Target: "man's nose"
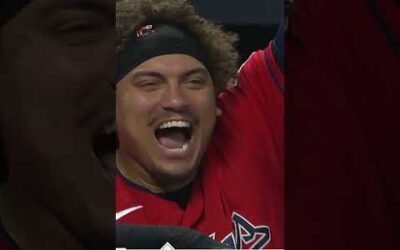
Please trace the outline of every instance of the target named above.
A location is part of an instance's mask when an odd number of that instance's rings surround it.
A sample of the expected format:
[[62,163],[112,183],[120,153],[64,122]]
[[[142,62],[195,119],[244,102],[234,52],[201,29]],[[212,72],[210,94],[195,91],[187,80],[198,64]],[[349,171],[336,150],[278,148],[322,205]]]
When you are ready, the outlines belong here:
[[180,85],[178,84],[170,84],[165,90],[163,94],[162,102],[162,106],[164,110],[175,111],[183,111],[187,106],[188,105],[187,98],[184,91]]

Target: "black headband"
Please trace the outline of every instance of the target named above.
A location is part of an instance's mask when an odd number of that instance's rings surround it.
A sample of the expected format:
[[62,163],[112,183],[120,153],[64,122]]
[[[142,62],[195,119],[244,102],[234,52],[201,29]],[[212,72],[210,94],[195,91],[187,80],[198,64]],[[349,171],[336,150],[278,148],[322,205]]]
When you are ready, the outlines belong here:
[[31,1],[29,0],[1,0],[0,3],[0,27],[1,27],[6,23],[21,9],[27,4]]
[[138,30],[132,40],[129,40],[123,50],[117,55],[118,67],[115,84],[133,69],[144,62],[152,58],[163,55],[178,54],[183,54],[191,56],[203,63],[206,67],[208,65],[205,54],[199,41],[196,37],[178,26],[167,24],[155,24],[145,26]]

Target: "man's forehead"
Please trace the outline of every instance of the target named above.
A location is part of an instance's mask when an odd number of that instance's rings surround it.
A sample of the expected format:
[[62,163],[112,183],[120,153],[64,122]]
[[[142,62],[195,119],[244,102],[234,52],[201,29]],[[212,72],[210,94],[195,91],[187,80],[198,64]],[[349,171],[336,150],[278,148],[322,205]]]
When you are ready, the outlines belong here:
[[[199,75],[210,76],[209,72],[206,68],[201,62],[194,58],[186,55],[163,55],[151,59],[143,63],[132,70],[129,74],[130,79],[134,80],[135,79],[145,77],[152,77],[163,78],[167,76],[188,77],[194,75]],[[179,60],[182,63],[178,63]]]

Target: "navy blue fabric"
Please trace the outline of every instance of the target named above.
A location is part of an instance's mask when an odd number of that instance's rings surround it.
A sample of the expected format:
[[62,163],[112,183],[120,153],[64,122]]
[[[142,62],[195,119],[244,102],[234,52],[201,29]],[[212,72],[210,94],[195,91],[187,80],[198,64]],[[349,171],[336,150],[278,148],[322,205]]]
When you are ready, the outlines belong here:
[[272,48],[275,59],[281,71],[283,71],[284,65],[284,45],[285,25],[285,20],[284,18],[281,22],[278,30],[273,41],[272,42]]

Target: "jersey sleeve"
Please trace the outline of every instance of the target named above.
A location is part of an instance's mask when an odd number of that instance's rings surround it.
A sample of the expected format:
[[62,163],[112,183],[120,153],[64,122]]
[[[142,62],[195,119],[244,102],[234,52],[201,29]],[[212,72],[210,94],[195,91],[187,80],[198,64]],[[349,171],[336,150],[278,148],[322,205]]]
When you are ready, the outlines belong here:
[[[217,128],[220,138],[229,138],[217,142],[225,151],[229,155],[234,155],[240,152],[244,149],[255,154],[269,154],[275,163],[272,165],[280,166],[283,161],[283,153],[284,103],[283,99],[284,83],[284,77],[273,55],[272,48],[272,42],[270,42],[266,49],[254,52],[239,70],[238,80],[235,86],[231,86],[218,97],[218,105],[221,109],[223,113]],[[224,143],[228,141],[231,142],[229,146]]]
[[[266,49],[254,52],[244,64],[240,67],[236,86],[228,88],[220,97],[220,100],[223,104],[227,113],[231,112],[236,116],[247,115],[252,114],[261,118],[266,121],[275,123],[283,117],[284,76],[275,59],[273,53],[273,44],[271,41]],[[279,130],[277,126],[284,125],[276,123],[273,130]],[[239,110],[230,107],[236,107],[236,105],[240,106]],[[243,109],[248,112],[238,112]]]

